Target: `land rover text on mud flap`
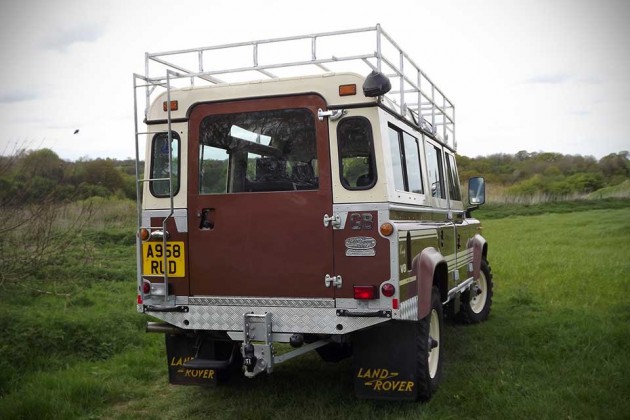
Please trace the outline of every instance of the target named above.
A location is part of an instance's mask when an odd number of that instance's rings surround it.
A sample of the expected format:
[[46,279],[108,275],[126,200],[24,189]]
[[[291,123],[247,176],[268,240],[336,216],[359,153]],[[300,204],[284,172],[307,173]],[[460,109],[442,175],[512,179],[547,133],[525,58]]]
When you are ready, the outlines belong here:
[[[471,212],[485,201],[483,178],[469,179],[468,208],[463,203],[455,158],[454,105],[379,26],[369,28],[147,54],[145,75],[134,75],[137,169],[145,156],[144,174],[138,173],[137,310],[158,319],[147,324],[147,331],[165,334],[170,383],[181,384],[221,384],[235,368],[249,377],[272,372],[276,365],[315,349],[326,362],[352,356],[355,393],[362,398],[428,400],[436,390],[442,372],[443,316],[447,315],[472,324],[488,318],[492,300],[492,278],[487,259],[487,244]],[[146,107],[138,107],[142,95]],[[140,142],[147,142],[141,155]]]

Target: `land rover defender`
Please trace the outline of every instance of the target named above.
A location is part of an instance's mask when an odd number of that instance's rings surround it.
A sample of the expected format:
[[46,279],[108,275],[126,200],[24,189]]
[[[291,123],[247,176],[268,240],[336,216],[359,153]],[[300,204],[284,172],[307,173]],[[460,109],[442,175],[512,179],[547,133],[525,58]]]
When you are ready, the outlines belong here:
[[375,27],[146,54],[145,75],[134,74],[136,122],[135,136],[138,179],[137,310],[156,318],[146,328],[165,335],[169,380],[175,384],[219,384],[240,369],[247,377],[272,373],[276,365],[310,351],[317,351],[326,362],[352,356],[355,394],[361,398],[428,400],[437,389],[443,366],[443,319],[446,315],[470,324],[486,320],[492,304],[492,277],[488,263],[488,247],[472,211],[486,200],[483,178],[469,179],[467,205],[463,199],[456,163],[454,105],[379,25]]

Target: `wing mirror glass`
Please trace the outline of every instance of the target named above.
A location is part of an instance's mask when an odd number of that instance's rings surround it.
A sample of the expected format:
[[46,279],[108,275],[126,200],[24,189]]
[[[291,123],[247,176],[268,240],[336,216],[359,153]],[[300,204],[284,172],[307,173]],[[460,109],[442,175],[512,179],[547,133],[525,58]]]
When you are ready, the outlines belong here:
[[477,206],[481,205],[485,203],[485,181],[483,177],[475,177],[468,180],[468,198],[471,205]]

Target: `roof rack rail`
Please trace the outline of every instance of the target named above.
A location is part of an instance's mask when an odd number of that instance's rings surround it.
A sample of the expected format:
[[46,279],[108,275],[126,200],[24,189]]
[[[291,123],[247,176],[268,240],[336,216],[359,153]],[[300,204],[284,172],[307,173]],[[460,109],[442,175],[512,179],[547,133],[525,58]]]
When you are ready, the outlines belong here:
[[[158,87],[169,89],[177,87],[175,82],[182,81],[190,86],[219,84],[348,71],[366,75],[373,70],[386,75],[390,80],[393,88],[380,100],[384,106],[437,138],[456,151],[454,105],[387,33],[378,24],[373,27],[270,39],[145,54],[145,70],[147,111],[149,106],[152,93]],[[161,74],[157,77],[151,76],[151,72]]]

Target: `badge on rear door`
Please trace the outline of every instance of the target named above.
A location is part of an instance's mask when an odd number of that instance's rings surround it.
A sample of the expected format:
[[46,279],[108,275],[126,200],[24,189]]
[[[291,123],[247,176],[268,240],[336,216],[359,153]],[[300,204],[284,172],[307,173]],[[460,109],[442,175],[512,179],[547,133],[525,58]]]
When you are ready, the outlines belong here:
[[359,236],[357,237],[351,237],[346,239],[345,242],[346,250],[345,255],[353,257],[356,256],[376,256],[375,248],[376,244],[376,240],[371,237]]

